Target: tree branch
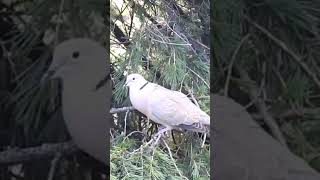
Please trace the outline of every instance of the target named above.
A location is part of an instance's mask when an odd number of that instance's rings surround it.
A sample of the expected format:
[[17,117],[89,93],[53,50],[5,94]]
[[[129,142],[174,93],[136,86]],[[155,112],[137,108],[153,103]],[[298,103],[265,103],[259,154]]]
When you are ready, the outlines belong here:
[[111,108],[110,113],[113,114],[121,112],[123,112],[135,110],[132,106],[128,107],[116,108]]
[[4,151],[0,152],[0,165],[13,164],[40,159],[45,159],[54,157],[57,153],[60,153],[64,155],[71,154],[76,152],[80,150],[78,148],[73,142],[69,141],[71,142],[67,142],[52,144],[44,144],[39,146],[20,149],[11,149]]
[[[55,157],[57,154],[66,155],[74,153],[78,151],[79,151],[78,147],[71,141],[67,142],[51,144],[45,144],[38,146],[19,149],[16,148],[10,149],[0,152],[0,165],[14,164],[40,159],[46,159]],[[114,114],[117,113],[131,111],[135,109],[132,107],[123,107],[121,108],[111,108],[110,113]]]

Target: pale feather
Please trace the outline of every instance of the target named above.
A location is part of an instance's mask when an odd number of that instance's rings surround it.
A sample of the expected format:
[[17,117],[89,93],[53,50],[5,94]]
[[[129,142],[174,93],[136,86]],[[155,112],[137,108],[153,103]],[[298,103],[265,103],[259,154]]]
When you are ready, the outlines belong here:
[[[107,118],[112,119],[107,110],[110,106],[111,93],[107,93],[111,91],[111,86],[110,81],[106,83],[98,89],[95,88],[105,77],[109,72],[109,68],[106,62],[107,58],[104,47],[93,41],[88,39],[72,39],[62,43],[55,48],[53,60],[49,68],[49,71],[55,71],[54,77],[61,78],[63,86],[62,91],[62,102],[63,116],[68,130],[73,140],[81,150],[82,150],[104,163],[108,162],[106,154],[109,145],[107,135],[108,135]],[[73,59],[73,53],[78,53],[78,58]]]
[[161,86],[150,82],[142,89],[139,88],[147,81],[143,81],[137,86],[131,87],[129,92],[130,94],[130,99],[132,104],[136,109],[144,114],[148,117],[155,122],[167,127],[178,128],[186,129],[194,131],[203,132],[208,131],[208,127],[204,127],[210,125],[210,117],[190,100],[186,95],[178,91],[173,91],[165,88]]

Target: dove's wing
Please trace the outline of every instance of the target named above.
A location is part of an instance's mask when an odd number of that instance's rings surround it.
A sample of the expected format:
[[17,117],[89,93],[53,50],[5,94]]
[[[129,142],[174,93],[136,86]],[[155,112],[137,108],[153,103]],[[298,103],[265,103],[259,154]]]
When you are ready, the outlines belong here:
[[151,118],[157,122],[166,126],[176,127],[180,127],[185,129],[194,130],[201,130],[203,125],[204,119],[208,119],[210,117],[194,104],[190,100],[187,96],[180,92],[176,91],[172,91],[164,88],[158,85],[150,95],[148,99],[148,105]]

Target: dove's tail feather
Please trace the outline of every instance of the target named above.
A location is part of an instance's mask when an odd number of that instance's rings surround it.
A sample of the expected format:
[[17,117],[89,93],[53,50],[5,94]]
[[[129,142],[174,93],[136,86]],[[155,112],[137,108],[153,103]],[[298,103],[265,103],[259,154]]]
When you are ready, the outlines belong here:
[[181,124],[176,126],[178,128],[179,128],[195,132],[206,133],[209,138],[210,136],[210,126],[204,125],[200,123],[196,123],[189,125],[185,124]]

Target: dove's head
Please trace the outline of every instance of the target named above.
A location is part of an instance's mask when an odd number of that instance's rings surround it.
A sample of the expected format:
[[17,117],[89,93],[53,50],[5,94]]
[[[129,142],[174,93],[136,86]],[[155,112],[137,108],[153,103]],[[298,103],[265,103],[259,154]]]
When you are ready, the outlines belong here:
[[74,79],[78,77],[87,75],[100,73],[102,71],[107,68],[107,62],[106,64],[107,59],[106,50],[96,42],[89,39],[81,38],[76,38],[78,39],[73,39],[65,41],[55,47],[53,55],[53,59],[50,66],[48,70],[42,79],[43,80],[48,78],[53,79],[53,78],[70,79]]
[[128,74],[125,84],[125,86],[130,87],[140,86],[146,83],[147,82],[142,75],[138,74],[130,74],[129,76]]

